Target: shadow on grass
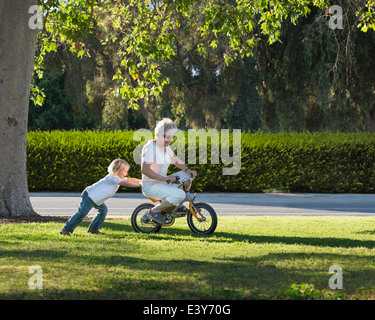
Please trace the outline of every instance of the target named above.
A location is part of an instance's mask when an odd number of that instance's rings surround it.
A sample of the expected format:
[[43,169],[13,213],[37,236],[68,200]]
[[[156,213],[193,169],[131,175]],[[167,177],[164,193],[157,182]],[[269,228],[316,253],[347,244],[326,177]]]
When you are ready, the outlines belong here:
[[29,259],[36,258],[41,259],[39,258],[47,259],[51,258],[52,259],[58,258],[66,256],[67,252],[60,250],[26,250],[16,249],[8,250],[0,249],[0,257],[9,257],[13,258],[22,259],[28,258]]
[[[252,235],[224,232],[215,232],[209,235],[199,235],[192,232],[187,226],[186,229],[169,227],[170,228],[163,228],[159,233],[153,234],[147,234],[147,238],[154,240],[195,241],[195,238],[206,239],[206,241],[221,242],[236,242],[257,243],[259,244],[268,243],[294,245],[304,245],[324,247],[339,247],[346,248],[363,247],[371,249],[375,247],[375,240],[360,240],[345,238],[340,238],[328,237],[324,238],[320,237],[299,237],[277,236],[268,235],[266,236]],[[120,231],[125,233],[134,232],[133,228],[129,225],[108,222],[105,226],[107,228],[116,231]],[[183,238],[175,236],[184,236]],[[370,232],[366,232],[367,235]]]
[[364,230],[362,231],[356,233],[358,234],[364,234],[375,235],[375,230]]
[[223,232],[219,232],[214,235],[225,242],[227,238],[231,241],[245,241],[251,243],[269,243],[295,245],[303,245],[323,247],[341,247],[345,248],[362,247],[368,248],[370,249],[375,247],[375,240],[360,240],[344,238],[337,238],[306,237],[297,237],[275,236],[256,236],[235,234]]
[[[370,292],[374,292],[374,286],[375,270],[370,267],[358,270],[352,267],[353,263],[368,266],[373,265],[373,257],[362,255],[350,255],[319,253],[271,253],[255,257],[241,257],[235,258],[222,256],[209,261],[196,260],[189,258],[174,259],[170,260],[153,258],[139,258],[123,255],[102,256],[98,255],[84,255],[68,256],[69,263],[76,265],[91,264],[94,271],[98,265],[110,269],[118,267],[125,271],[114,274],[108,273],[91,279],[90,283],[95,282],[95,289],[60,289],[46,288],[43,292],[43,298],[48,299],[194,299],[256,299],[274,297],[285,297],[285,292],[293,284],[309,283],[319,290],[329,290],[328,283],[330,277],[329,266],[336,264],[344,267],[345,294],[352,294],[362,287]],[[22,298],[29,298],[37,293],[31,292],[0,294],[0,298],[5,299]],[[45,250],[41,252],[33,251],[32,256],[39,255],[44,258],[53,259],[57,253],[53,250]],[[18,250],[15,255],[20,258],[29,258],[29,251]],[[8,253],[0,249],[0,255]],[[46,279],[52,276],[46,273]],[[313,263],[306,262],[313,260]]]

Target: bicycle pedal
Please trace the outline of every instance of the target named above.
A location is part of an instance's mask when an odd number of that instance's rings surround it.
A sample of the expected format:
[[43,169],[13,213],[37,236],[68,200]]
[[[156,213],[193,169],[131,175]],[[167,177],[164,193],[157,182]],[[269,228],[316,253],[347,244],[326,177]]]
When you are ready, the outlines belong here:
[[179,213],[181,212],[177,213],[174,215],[174,218],[179,218],[184,217],[188,214],[186,213]]

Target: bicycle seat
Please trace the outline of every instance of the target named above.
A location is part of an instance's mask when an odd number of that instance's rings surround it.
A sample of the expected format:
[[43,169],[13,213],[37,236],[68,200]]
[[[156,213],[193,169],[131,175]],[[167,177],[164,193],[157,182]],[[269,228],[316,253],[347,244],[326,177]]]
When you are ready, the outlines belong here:
[[160,200],[149,197],[147,197],[148,199],[154,202],[156,202],[160,201]]

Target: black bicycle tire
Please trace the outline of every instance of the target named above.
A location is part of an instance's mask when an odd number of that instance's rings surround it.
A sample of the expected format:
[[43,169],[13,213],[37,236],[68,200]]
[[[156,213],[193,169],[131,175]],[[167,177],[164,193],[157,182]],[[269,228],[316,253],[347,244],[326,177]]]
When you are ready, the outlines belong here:
[[141,204],[134,209],[131,216],[131,224],[133,228],[134,231],[138,233],[147,233],[145,234],[155,233],[159,232],[162,226],[156,226],[148,232],[145,231],[140,228],[137,223],[137,215],[140,210],[147,209],[154,207],[154,205],[150,203],[145,203]]
[[210,205],[206,203],[200,202],[201,203],[196,203],[193,205],[197,208],[203,208],[207,210],[209,212],[212,219],[212,223],[209,229],[204,231],[197,229],[194,224],[193,219],[196,219],[192,214],[191,212],[188,213],[187,218],[187,222],[189,227],[191,231],[197,234],[205,235],[213,233],[216,229],[218,221],[216,212],[215,211]]

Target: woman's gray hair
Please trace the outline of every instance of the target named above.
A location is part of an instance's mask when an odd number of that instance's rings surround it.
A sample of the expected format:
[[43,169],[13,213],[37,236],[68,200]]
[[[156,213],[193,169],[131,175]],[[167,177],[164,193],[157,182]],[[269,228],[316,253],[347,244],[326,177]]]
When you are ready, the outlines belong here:
[[163,118],[162,120],[158,122],[155,128],[155,135],[162,137],[164,137],[165,132],[172,129],[178,129],[177,126],[171,119],[167,118]]

